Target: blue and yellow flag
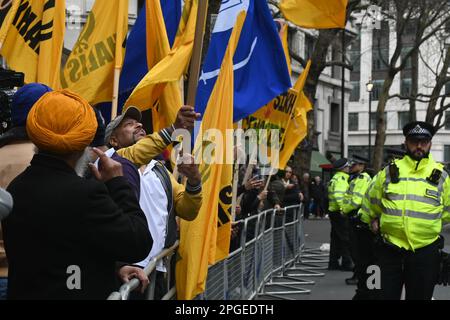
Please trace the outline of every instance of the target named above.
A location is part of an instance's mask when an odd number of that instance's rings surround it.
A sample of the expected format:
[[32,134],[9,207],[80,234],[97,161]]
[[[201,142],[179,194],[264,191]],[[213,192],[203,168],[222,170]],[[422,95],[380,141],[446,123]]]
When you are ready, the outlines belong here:
[[[132,91],[138,84],[144,76],[148,73],[149,69],[147,62],[147,22],[150,28],[152,21],[147,20],[147,7],[143,6],[139,13],[138,17],[129,35],[126,46],[126,52],[120,78],[119,95],[119,108],[118,112],[120,115],[122,105],[128,98]],[[182,8],[181,1],[167,0],[161,0],[160,2],[170,47],[173,45],[181,16]]]
[[93,105],[98,103],[112,100],[113,93],[114,73],[114,69],[122,67],[124,51],[124,43],[127,35],[128,25],[128,0],[118,0],[113,6],[110,0],[96,0],[83,29],[68,59],[64,68],[61,72],[61,83],[63,88],[67,88],[81,95]]
[[[185,3],[177,34],[172,48],[168,47],[167,34],[165,42],[159,43],[152,42],[147,38],[147,44],[152,47],[147,53],[148,66],[150,70],[139,83],[125,103],[125,107],[132,105],[137,107],[142,110],[146,110],[153,107],[163,92],[166,85],[174,85],[178,86],[178,82],[188,67],[192,53],[197,15],[198,0],[187,0]],[[159,25],[163,26],[162,13],[159,18],[153,21],[151,28],[155,28],[154,23],[159,29]],[[167,117],[171,120],[173,113],[175,115],[181,105],[175,110],[167,108],[170,113]],[[153,32],[151,36],[155,39],[161,39],[162,33]],[[166,55],[159,61],[158,57],[167,51]],[[147,37],[148,35],[149,29],[147,29]]]
[[25,73],[25,83],[41,82],[55,89],[60,89],[59,73],[64,36],[65,26],[65,0],[59,0],[35,1],[28,0],[15,1],[12,5],[5,17],[0,30],[0,42],[4,36],[0,53],[6,59],[7,63],[11,69]]
[[[242,12],[237,19],[227,48],[219,74],[201,124],[200,133],[197,138],[195,150],[201,150],[195,155],[202,155],[200,170],[202,176],[203,190],[209,194],[204,199],[202,206],[196,219],[190,222],[182,220],[180,226],[180,241],[179,254],[181,259],[177,262],[176,271],[177,299],[189,300],[205,290],[205,285],[208,269],[208,264],[212,264],[228,256],[228,252],[230,237],[232,164],[227,164],[226,157],[227,149],[233,146],[222,143],[226,130],[233,128],[233,88],[234,80],[232,59],[239,39],[246,13]],[[211,160],[201,147],[208,144],[208,150],[214,150],[210,155],[215,160]],[[228,237],[226,232],[217,232],[220,227],[228,229]],[[219,245],[218,241],[223,242]]]
[[202,68],[198,85],[196,100],[196,111],[203,114],[216,81],[229,38],[238,13],[243,10],[247,12],[247,15],[234,59],[234,74],[235,78],[234,95],[234,122],[238,121],[253,113],[290,88],[291,82],[287,66],[284,57],[283,48],[266,0],[248,0],[246,1],[222,1],[218,16],[211,37],[210,45]]
[[348,0],[282,0],[280,4],[280,9],[287,20],[288,20],[299,26],[306,28],[324,29],[335,28],[345,28],[346,19],[346,11]]

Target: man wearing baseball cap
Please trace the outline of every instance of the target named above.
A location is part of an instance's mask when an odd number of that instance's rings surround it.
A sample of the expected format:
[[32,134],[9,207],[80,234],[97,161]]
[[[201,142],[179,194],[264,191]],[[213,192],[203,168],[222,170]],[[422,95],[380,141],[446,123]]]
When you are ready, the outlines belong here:
[[[202,200],[201,175],[196,164],[185,162],[178,164],[178,171],[187,177],[186,186],[178,183],[170,172],[159,162],[153,159],[149,159],[147,164],[140,166],[140,177],[139,200],[141,207],[146,215],[149,227],[154,240],[154,244],[150,253],[144,260],[136,264],[144,268],[151,260],[155,256],[165,248],[172,246],[177,238],[176,216],[189,221],[195,219],[199,211]],[[132,153],[122,151],[130,150],[146,138],[146,133],[141,123],[141,113],[136,107],[128,107],[124,114],[113,120],[107,127],[105,133],[105,144],[113,147],[105,153],[113,157],[118,155],[139,165]],[[155,298],[160,299],[167,291],[166,280],[166,270],[162,263],[157,266]],[[133,175],[124,172],[125,177]],[[184,154],[182,158],[193,156]],[[129,179],[129,183],[133,184],[133,179]]]
[[380,234],[382,242],[376,249],[377,260],[381,271],[381,299],[400,300],[403,285],[406,289],[405,299],[428,300],[432,298],[435,285],[438,279],[440,259],[440,249],[443,244],[440,234],[444,222],[450,221],[450,179],[442,164],[435,162],[430,152],[435,129],[430,123],[415,121],[404,126],[403,131],[405,138],[406,153],[404,157],[393,161],[374,178],[367,195],[367,200],[363,204],[367,204],[367,209],[361,211],[361,218],[367,223],[371,223],[372,229]]

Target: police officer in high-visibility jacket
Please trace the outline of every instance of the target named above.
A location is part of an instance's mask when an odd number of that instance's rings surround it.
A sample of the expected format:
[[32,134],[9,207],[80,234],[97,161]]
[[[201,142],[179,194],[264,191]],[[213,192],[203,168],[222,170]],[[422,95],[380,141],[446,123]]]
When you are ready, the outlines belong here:
[[352,155],[350,171],[350,179],[349,188],[344,198],[343,213],[349,218],[349,233],[351,253],[352,258],[355,265],[354,273],[352,277],[345,280],[347,285],[354,285],[358,283],[357,276],[361,271],[361,265],[357,250],[358,242],[356,236],[359,228],[358,217],[357,219],[358,212],[361,207],[362,201],[369,185],[371,178],[369,174],[364,171],[369,162],[369,159],[356,155]]
[[381,235],[379,243],[376,247],[376,256],[381,272],[381,288],[380,293],[382,299],[400,299],[404,284],[406,291],[405,299],[419,299],[428,300],[432,298],[433,293],[438,274],[440,259],[439,247],[441,243],[440,233],[442,228],[442,223],[450,220],[450,179],[442,164],[435,162],[430,152],[432,138],[435,132],[434,127],[428,123],[415,121],[407,124],[403,129],[405,137],[406,154],[402,159],[393,161],[378,174],[368,192],[368,210],[361,210],[363,220],[372,224],[372,229]]
[[[349,177],[349,163],[347,159],[343,158],[333,163],[333,166],[337,171],[330,181],[328,189],[329,205],[328,211],[331,224],[331,229],[330,252],[328,270],[338,270],[353,271],[353,263],[350,254],[350,244],[348,230],[348,219],[343,214],[343,207],[344,197],[348,189],[349,185],[348,181]],[[342,265],[339,264],[339,260],[342,256]]]

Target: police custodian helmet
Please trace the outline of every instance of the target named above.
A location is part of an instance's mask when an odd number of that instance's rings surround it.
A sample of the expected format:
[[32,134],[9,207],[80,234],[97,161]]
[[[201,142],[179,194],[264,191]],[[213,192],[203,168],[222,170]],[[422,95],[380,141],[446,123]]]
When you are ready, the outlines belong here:
[[435,133],[435,129],[433,125],[426,122],[419,121],[415,121],[407,124],[403,127],[403,133],[406,138],[413,137],[419,139],[432,139]]

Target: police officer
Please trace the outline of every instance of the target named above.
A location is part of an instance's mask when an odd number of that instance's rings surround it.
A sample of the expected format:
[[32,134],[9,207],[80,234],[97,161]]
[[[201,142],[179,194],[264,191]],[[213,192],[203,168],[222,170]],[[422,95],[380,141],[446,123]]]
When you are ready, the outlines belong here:
[[350,278],[346,279],[346,284],[351,285],[355,285],[358,283],[357,276],[361,271],[361,265],[360,260],[358,257],[358,252],[357,248],[358,242],[356,236],[359,227],[357,215],[362,203],[362,201],[369,185],[371,178],[369,174],[364,171],[369,162],[369,159],[356,155],[352,155],[352,164],[350,170],[351,177],[350,180],[349,188],[344,198],[343,213],[348,217],[350,226],[349,227],[349,233],[351,253],[352,258],[355,264],[355,268],[353,276]]
[[[349,186],[349,162],[345,157],[334,162],[333,166],[337,171],[331,180],[328,188],[329,204],[329,208],[328,208],[331,225],[331,229],[330,252],[328,270],[335,270],[340,269],[346,271],[353,271],[353,263],[350,254],[350,247],[348,229],[348,220],[343,214],[343,206],[344,198]],[[339,265],[339,260],[342,256],[342,265]]]
[[368,191],[367,210],[361,210],[363,220],[372,224],[372,229],[380,234],[380,241],[376,248],[376,256],[381,272],[381,288],[380,293],[382,299],[400,299],[403,285],[406,290],[406,299],[417,299],[428,300],[432,298],[433,293],[438,274],[440,258],[439,249],[441,242],[440,234],[443,221],[450,221],[450,180],[442,164],[436,162],[430,153],[431,143],[435,130],[431,124],[416,121],[409,123],[402,129],[406,139],[406,154],[402,159],[393,161],[376,176]]

